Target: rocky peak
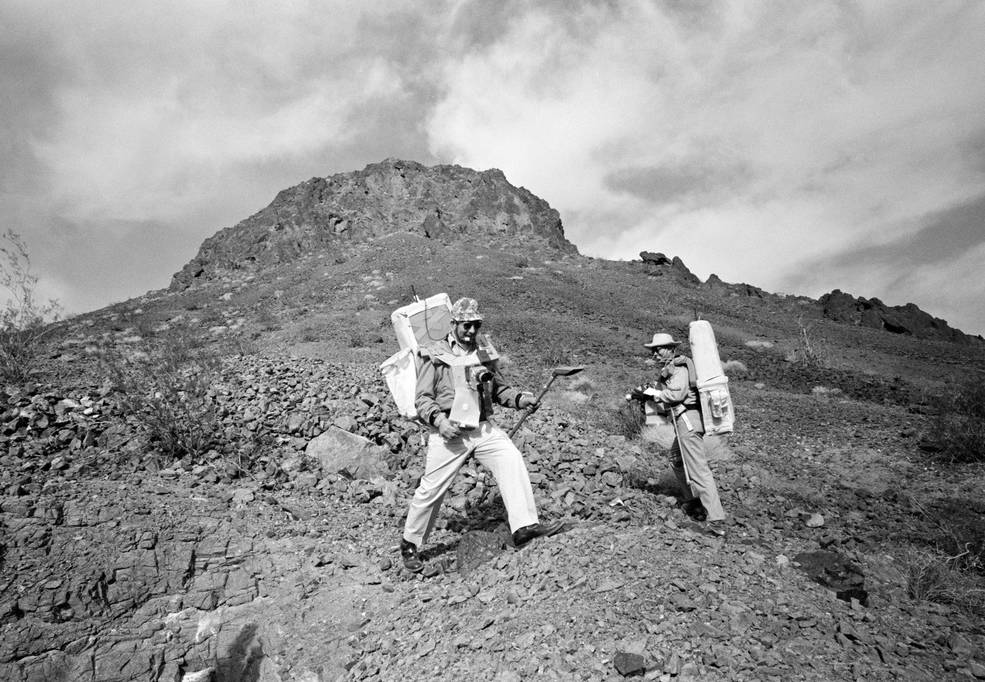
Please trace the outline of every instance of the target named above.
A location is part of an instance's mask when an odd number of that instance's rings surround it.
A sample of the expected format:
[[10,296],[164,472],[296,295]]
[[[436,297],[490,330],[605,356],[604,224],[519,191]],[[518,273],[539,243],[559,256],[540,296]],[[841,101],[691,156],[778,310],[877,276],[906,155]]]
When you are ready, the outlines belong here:
[[280,192],[269,206],[234,226],[222,230],[204,242],[195,258],[173,277],[171,288],[179,290],[229,271],[259,269],[321,250],[341,252],[348,246],[398,232],[409,232],[433,239],[492,237],[510,241],[533,241],[565,253],[576,253],[578,249],[565,238],[560,216],[549,204],[524,188],[512,186],[498,168],[481,172],[455,165],[426,166],[412,161],[388,159],[360,170],[312,179]]
[[912,303],[901,306],[888,306],[877,298],[868,299],[861,297],[857,298],[836,288],[831,292],[820,297],[818,301],[825,316],[830,319],[855,325],[885,330],[893,333],[909,335],[921,338],[934,338],[961,343],[980,343],[983,338],[969,335],[949,326],[946,321],[932,316]]

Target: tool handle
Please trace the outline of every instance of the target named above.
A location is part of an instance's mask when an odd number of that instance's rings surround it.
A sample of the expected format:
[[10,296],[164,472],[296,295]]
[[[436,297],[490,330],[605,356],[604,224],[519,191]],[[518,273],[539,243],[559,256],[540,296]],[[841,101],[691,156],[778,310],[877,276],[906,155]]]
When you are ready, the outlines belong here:
[[[510,439],[517,432],[522,424],[530,415],[534,410],[529,407],[524,409],[523,413],[520,418],[508,433]],[[554,374],[544,387],[536,399],[535,405],[539,404],[546,394],[554,381],[557,377]]]

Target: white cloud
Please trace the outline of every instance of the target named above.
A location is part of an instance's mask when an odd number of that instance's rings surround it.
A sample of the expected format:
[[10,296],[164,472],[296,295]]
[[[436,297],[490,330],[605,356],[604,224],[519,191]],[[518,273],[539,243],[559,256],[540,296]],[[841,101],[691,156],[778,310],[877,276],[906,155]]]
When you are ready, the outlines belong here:
[[[469,166],[502,168],[510,179],[529,187],[561,211],[569,237],[592,255],[627,258],[647,248],[682,256],[694,270],[769,287],[808,263],[852,245],[889,243],[922,228],[921,218],[976,198],[985,186],[985,168],[969,147],[985,135],[985,61],[980,58],[980,37],[985,29],[985,5],[964,3],[867,5],[859,9],[839,3],[717,3],[707,12],[683,16],[640,2],[610,11],[584,10],[575,22],[554,21],[542,10],[519,16],[497,43],[447,66],[445,95],[428,126],[433,149]],[[664,179],[675,169],[687,169],[686,179],[704,167],[710,180],[696,190],[648,203],[645,191],[621,191],[612,179],[660,168]],[[919,279],[912,284],[916,302],[933,298],[929,279],[923,296]],[[827,279],[822,289],[803,292],[815,295],[840,285]],[[873,297],[881,291],[858,291]]]
[[[403,84],[386,62],[369,54],[349,55],[359,47],[346,38],[356,28],[360,15],[340,2],[333,8],[300,3],[188,3],[179,5],[144,2],[121,5],[118,12],[101,11],[89,3],[73,3],[49,27],[53,44],[61,45],[69,74],[53,94],[60,123],[35,142],[37,152],[48,168],[53,197],[64,217],[80,220],[184,220],[215,197],[201,190],[203,180],[238,177],[249,164],[301,156],[348,139],[347,120],[353,109],[373,99],[398,94]],[[316,20],[320,10],[326,12],[324,20]]]

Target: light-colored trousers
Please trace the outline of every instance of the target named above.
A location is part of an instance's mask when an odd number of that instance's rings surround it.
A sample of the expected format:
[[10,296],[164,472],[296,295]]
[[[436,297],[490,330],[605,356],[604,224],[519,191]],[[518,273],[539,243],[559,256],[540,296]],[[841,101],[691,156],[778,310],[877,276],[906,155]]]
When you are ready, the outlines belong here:
[[[678,418],[677,423],[679,437],[674,437],[668,453],[672,467],[685,501],[689,501],[698,498],[706,510],[709,520],[723,520],[725,516],[714,477],[704,453],[703,435],[697,431],[688,429],[683,420]],[[666,450],[666,428],[673,426],[669,424],[660,428],[645,427],[641,435],[645,441],[651,444],[651,450]]]
[[480,463],[491,471],[497,483],[507,514],[511,532],[523,527],[538,523],[537,511],[529,476],[521,454],[503,430],[487,421],[482,421],[477,429],[462,432],[460,436],[446,441],[434,428],[429,437],[424,474],[410,504],[402,538],[422,547],[436,522],[443,498],[457,474],[472,453]]

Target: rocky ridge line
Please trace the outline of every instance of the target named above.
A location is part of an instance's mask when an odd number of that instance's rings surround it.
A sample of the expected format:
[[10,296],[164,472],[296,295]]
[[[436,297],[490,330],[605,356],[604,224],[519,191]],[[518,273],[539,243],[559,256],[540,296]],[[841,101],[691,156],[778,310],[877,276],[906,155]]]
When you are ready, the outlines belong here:
[[353,245],[398,232],[408,232],[434,239],[476,238],[479,234],[509,240],[532,240],[565,253],[577,253],[576,247],[566,239],[558,211],[524,188],[512,186],[498,168],[480,172],[455,165],[426,166],[412,161],[389,159],[357,171],[312,179],[280,192],[271,204],[249,218],[206,239],[195,258],[173,277],[170,289],[180,291],[198,281],[214,279],[229,271],[255,271],[327,249],[340,257]]

